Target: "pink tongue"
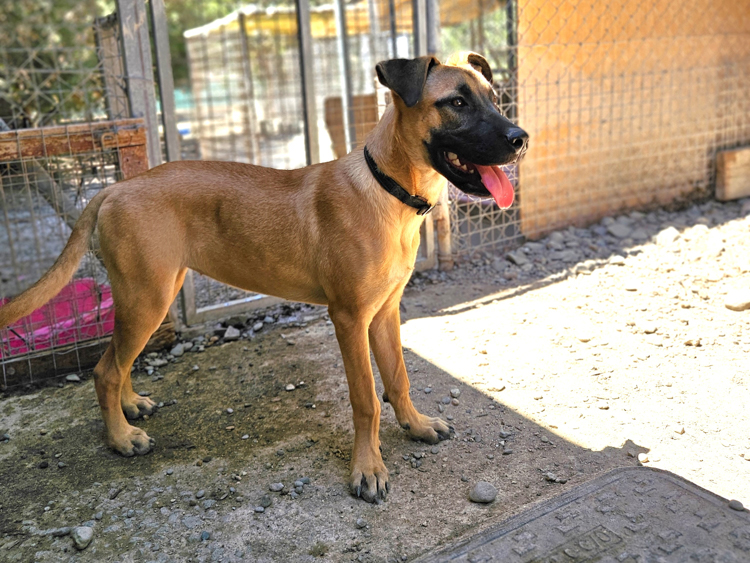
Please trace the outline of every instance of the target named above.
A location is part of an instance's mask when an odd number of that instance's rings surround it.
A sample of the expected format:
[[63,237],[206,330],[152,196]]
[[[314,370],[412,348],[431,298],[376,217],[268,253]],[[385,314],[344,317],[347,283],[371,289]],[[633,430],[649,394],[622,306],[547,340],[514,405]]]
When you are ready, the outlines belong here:
[[495,200],[500,208],[505,209],[510,207],[514,200],[514,192],[513,187],[506,175],[498,166],[484,166],[475,164],[476,169],[479,171],[483,183]]

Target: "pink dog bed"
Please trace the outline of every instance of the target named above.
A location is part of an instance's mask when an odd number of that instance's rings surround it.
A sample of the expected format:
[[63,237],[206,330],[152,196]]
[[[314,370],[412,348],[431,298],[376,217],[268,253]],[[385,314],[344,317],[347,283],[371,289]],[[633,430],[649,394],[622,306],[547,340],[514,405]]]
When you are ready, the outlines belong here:
[[[42,350],[108,335],[112,333],[114,326],[114,306],[109,286],[97,284],[95,280],[90,278],[82,278],[69,283],[58,295],[45,305],[1,332],[0,351],[0,358],[6,359],[32,351]],[[10,299],[0,300],[0,307]]]

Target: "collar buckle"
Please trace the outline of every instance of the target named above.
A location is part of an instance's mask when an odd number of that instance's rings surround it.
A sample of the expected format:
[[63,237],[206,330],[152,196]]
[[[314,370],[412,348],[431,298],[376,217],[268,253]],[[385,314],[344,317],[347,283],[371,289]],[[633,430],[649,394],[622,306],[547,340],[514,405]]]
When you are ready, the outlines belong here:
[[417,209],[417,215],[423,216],[428,214],[434,209],[435,205],[431,205],[426,199],[420,196],[411,196],[415,199],[422,203],[422,206]]

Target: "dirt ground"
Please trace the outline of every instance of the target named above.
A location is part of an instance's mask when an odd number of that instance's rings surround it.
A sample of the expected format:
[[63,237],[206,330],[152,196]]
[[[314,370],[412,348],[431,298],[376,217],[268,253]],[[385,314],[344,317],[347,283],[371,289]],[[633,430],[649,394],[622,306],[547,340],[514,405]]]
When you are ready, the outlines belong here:
[[[409,441],[387,403],[382,409],[381,442],[392,485],[388,502],[373,506],[351,497],[345,486],[353,434],[345,377],[333,329],[323,309],[282,307],[238,321],[245,336],[234,342],[193,340],[194,347],[179,357],[162,355],[166,365],[149,368],[144,357],[134,375],[136,389],[165,404],[151,419],[136,422],[157,441],[152,454],[124,460],[102,445],[103,427],[90,377],[22,394],[6,392],[0,402],[0,561],[407,561],[499,521],[614,468],[642,463],[672,471],[718,494],[750,504],[750,310],[739,312],[726,308],[735,291],[750,288],[750,200],[725,204],[709,202],[680,211],[660,210],[607,219],[587,229],[572,228],[525,245],[508,256],[484,256],[449,273],[417,275],[405,293],[402,333],[414,402],[422,412],[449,418],[456,436],[436,447]],[[485,506],[468,501],[469,490],[482,479],[498,488],[497,500]],[[75,549],[68,527],[91,526],[94,540],[83,551]],[[281,482],[282,492],[270,492],[269,485]]]

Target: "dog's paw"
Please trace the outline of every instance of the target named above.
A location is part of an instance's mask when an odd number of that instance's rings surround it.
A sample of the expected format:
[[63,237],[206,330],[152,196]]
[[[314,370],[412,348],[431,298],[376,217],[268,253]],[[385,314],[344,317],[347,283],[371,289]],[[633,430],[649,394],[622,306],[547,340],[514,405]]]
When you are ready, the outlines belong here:
[[361,498],[367,502],[372,503],[379,503],[385,500],[390,488],[388,471],[379,456],[376,461],[360,463],[355,459],[353,462],[353,468],[349,484],[351,493],[355,496]]
[[404,425],[410,437],[416,441],[423,441],[430,444],[435,444],[441,441],[450,439],[451,435],[455,433],[454,428],[441,419],[436,417],[428,417],[420,414],[418,420]]
[[121,402],[122,409],[127,419],[134,420],[142,417],[145,415],[151,415],[156,411],[157,405],[154,401],[147,397],[143,397],[133,392],[126,398],[123,395]]
[[142,429],[131,426],[127,426],[125,432],[117,435],[110,435],[108,441],[110,447],[125,457],[131,457],[135,455],[146,455],[151,449],[155,442]]

